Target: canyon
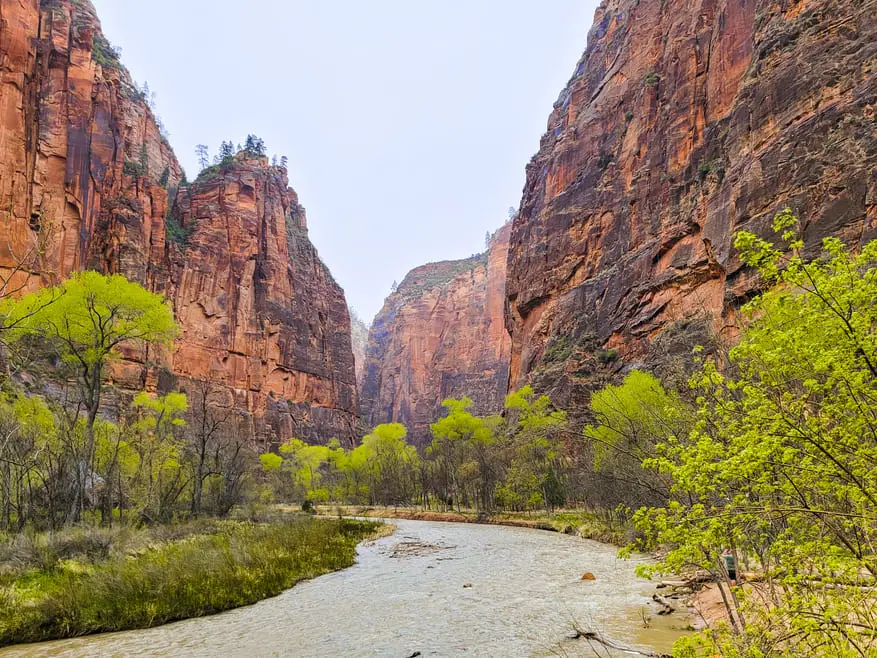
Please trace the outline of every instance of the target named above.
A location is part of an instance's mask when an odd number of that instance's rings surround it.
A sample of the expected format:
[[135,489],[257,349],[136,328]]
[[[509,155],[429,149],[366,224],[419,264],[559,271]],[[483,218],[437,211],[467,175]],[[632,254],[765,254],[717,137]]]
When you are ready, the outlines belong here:
[[235,412],[251,441],[266,450],[294,435],[314,444],[336,438],[350,447],[367,425],[404,422],[414,443],[424,446],[445,398],[469,396],[476,414],[498,413],[506,393],[529,383],[565,410],[585,411],[590,392],[633,368],[650,369],[672,383],[684,382],[693,345],[734,341],[740,306],[759,290],[756,277],[742,267],[733,249],[733,233],[744,228],[768,236],[773,215],[787,205],[801,217],[807,256],[815,255],[822,237],[835,235],[854,245],[877,236],[877,122],[877,23],[871,0],[604,0],[597,12],[584,54],[553,108],[537,153],[527,166],[521,209],[478,256],[415,267],[388,298],[369,330],[348,309],[344,294],[310,242],[305,213],[282,168],[251,152],[228,156],[189,184],[145,93],[137,86],[102,33],[94,8],[85,0],[0,0],[0,270],[7,289],[26,291],[58,282],[79,269],[119,273],[166,297],[182,329],[173,350],[127,349],[110,374],[116,397],[141,388],[161,393],[205,382],[216,386],[222,406]]
[[511,225],[506,225],[491,236],[486,252],[467,259],[427,264],[410,271],[387,300],[371,326],[361,387],[361,416],[368,426],[391,422],[403,423],[409,430],[409,440],[421,447],[430,441],[429,425],[441,416],[443,399],[469,397],[473,402],[472,413],[489,414],[501,412],[507,388],[510,339],[504,324],[505,280]]
[[241,153],[206,171],[193,184],[184,183],[182,170],[142,89],[137,86],[102,32],[93,7],[85,0],[0,0],[0,249],[0,267],[7,290],[25,291],[56,283],[81,268],[120,274],[166,297],[182,330],[170,352],[128,348],[109,374],[115,397],[141,388],[162,393],[202,381],[216,387],[215,403],[234,413],[248,438],[263,450],[294,435],[317,444],[333,437],[350,446],[355,440],[357,400],[349,317],[345,297],[309,241],[305,213],[282,168],[269,166],[266,159]]
[[512,227],[507,284],[507,324],[512,336],[510,387],[531,383],[562,408],[584,411],[591,391],[633,367],[649,369],[682,383],[693,346],[735,340],[738,310],[758,289],[757,277],[742,267],[733,247],[733,233],[745,229],[770,238],[773,215],[788,205],[800,219],[806,257],[816,256],[822,237],[836,235],[854,247],[877,236],[877,120],[877,10],[874,3],[855,0],[693,0],[684,4],[659,0],[605,0],[598,10],[585,53],[555,105],[537,155],[529,162],[522,204]]

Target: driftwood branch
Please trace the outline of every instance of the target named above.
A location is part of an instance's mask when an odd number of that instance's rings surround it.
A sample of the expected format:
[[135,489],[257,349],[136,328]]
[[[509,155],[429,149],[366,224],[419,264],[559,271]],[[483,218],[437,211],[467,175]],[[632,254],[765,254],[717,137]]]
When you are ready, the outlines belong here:
[[621,645],[612,640],[592,631],[585,631],[574,626],[574,633],[569,639],[583,639],[590,642],[594,642],[611,649],[648,658],[671,658],[670,654],[665,654],[649,651],[645,651]]

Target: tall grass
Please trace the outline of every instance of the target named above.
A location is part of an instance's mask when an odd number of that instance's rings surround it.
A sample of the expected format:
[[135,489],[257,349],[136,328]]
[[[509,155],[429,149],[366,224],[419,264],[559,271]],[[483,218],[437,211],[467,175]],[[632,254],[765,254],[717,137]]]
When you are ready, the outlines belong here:
[[349,566],[354,561],[356,544],[377,530],[379,523],[344,520],[317,520],[309,518],[272,524],[231,521],[215,523],[210,534],[195,534],[152,545],[143,545],[98,561],[59,559],[50,569],[41,564],[28,570],[0,575],[0,646],[96,633],[149,627],[180,619],[206,615],[252,603],[278,594],[300,581]]

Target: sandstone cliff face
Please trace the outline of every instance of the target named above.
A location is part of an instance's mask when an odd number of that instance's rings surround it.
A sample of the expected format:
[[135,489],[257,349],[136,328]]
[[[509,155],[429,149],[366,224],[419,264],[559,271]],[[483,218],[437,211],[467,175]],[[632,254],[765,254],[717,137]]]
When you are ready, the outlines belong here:
[[85,0],[0,0],[0,275],[13,280],[6,290],[52,284],[83,268],[121,274],[167,296],[183,329],[173,354],[149,354],[130,351],[111,373],[116,389],[167,390],[192,378],[202,379],[225,386],[229,400],[247,421],[252,437],[262,445],[294,435],[316,443],[334,436],[345,442],[353,442],[356,400],[348,317],[343,293],[320,261],[307,236],[304,214],[281,169],[268,167],[265,161],[240,159],[178,193],[173,218],[189,235],[185,250],[167,239],[168,198],[175,195],[183,173],[147,102],[102,35],[93,7]]
[[355,364],[356,380],[358,385],[362,385],[361,384],[365,369],[365,357],[367,348],[369,333],[369,327],[349,308],[351,319],[351,341]]
[[361,390],[361,415],[369,426],[391,422],[404,423],[409,431],[409,439],[419,446],[430,441],[429,426],[441,416],[441,402],[446,398],[467,396],[473,399],[475,412],[493,413],[501,411],[507,387],[510,339],[504,325],[505,277],[510,225],[499,230],[492,238],[487,253],[469,259],[428,264],[412,270],[385,303],[371,327]]
[[872,1],[840,0],[605,0],[597,12],[584,57],[556,104],[539,151],[528,166],[522,206],[512,230],[507,288],[509,327],[512,335],[511,380],[513,387],[531,381],[565,407],[584,407],[589,389],[629,366],[665,366],[667,355],[681,355],[711,334],[735,334],[735,309],[753,293],[758,281],[742,267],[732,248],[733,232],[746,228],[767,236],[774,213],[788,204],[806,223],[805,237],[811,254],[824,236],[835,233],[853,244],[877,235],[877,122],[877,7]]
[[[177,186],[182,172],[148,105],[100,33],[99,24],[90,3],[65,0],[0,0],[0,225],[0,267],[7,268],[26,259],[28,271],[17,273],[15,285],[34,287],[62,279],[75,270],[90,267],[121,272],[146,285],[152,278],[151,263],[160,262],[164,247],[164,221],[168,200],[166,188]],[[29,258],[38,228],[49,234],[46,252],[41,258]]]
[[270,444],[293,436],[312,442],[324,442],[332,436],[352,445],[356,412],[356,385],[346,298],[308,239],[305,212],[288,184],[284,168],[269,166],[266,158],[250,158],[241,153],[232,161],[206,173],[178,194],[173,215],[187,237],[183,246],[171,250],[171,285],[169,293],[182,331],[173,354],[173,371],[183,378],[217,382],[227,385],[234,393],[237,405],[253,414],[255,436]]

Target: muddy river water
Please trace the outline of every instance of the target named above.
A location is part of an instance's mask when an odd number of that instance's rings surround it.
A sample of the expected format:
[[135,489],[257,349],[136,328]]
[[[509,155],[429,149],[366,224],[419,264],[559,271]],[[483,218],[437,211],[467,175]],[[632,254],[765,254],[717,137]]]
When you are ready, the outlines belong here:
[[[423,656],[597,656],[585,640],[567,639],[574,625],[598,632],[620,644],[647,650],[667,650],[680,633],[671,626],[685,624],[685,618],[658,618],[649,602],[654,587],[634,575],[636,561],[617,560],[615,547],[564,535],[528,529],[483,525],[393,520],[398,529],[392,536],[359,546],[356,566],[299,585],[272,599],[211,617],[188,620],[153,629],[116,633],[0,650],[0,656],[242,656],[248,658],[263,656],[385,656],[405,658],[419,652]],[[593,572],[595,581],[581,581],[584,572]],[[644,628],[643,617],[651,615],[650,628]]]

